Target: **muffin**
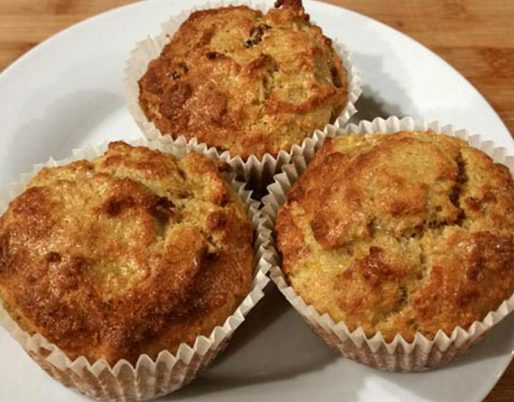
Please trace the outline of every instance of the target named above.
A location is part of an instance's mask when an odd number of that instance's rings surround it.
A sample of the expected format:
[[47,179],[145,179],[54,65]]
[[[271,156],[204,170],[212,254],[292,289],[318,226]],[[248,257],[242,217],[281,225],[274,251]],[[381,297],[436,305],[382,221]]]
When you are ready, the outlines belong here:
[[334,122],[348,102],[348,74],[340,58],[333,49],[331,40],[323,35],[319,27],[309,22],[300,0],[277,1],[275,7],[266,13],[243,6],[231,6],[193,12],[164,47],[159,57],[151,61],[139,82],[139,105],[146,119],[154,124],[162,135],[169,135],[174,138],[183,135],[188,140],[193,138],[217,149],[220,153],[226,151],[245,160],[254,154],[260,160],[267,153],[276,156],[280,150],[289,151],[294,144],[299,144],[317,129],[322,129],[329,123]]
[[[13,200],[0,220],[0,296],[2,306],[19,329],[11,332],[19,339],[30,337],[23,345],[44,368],[67,385],[73,385],[91,396],[117,400],[143,399],[167,392],[187,382],[216,352],[260,296],[263,284],[261,277],[252,285],[254,274],[253,227],[238,194],[223,179],[217,170],[221,168],[201,154],[189,153],[181,159],[173,155],[144,147],[134,147],[122,142],[113,142],[103,155],[91,160],[80,160],[58,167],[44,168],[37,173],[20,195]],[[65,355],[64,360],[52,359],[56,348]]]
[[[277,246],[282,258],[282,270],[275,270],[271,275],[281,290],[314,329],[332,346],[346,356],[381,369],[408,371],[422,370],[445,363],[466,349],[498,320],[498,315],[489,315],[501,307],[500,319],[512,309],[512,299],[508,307],[502,303],[514,295],[514,189],[512,177],[507,167],[494,162],[489,156],[460,139],[428,131],[397,131],[390,134],[346,134],[327,139],[303,174],[293,166],[287,167],[270,188],[271,195],[265,199],[265,209],[276,215]],[[371,130],[390,126],[380,118]],[[278,207],[286,193],[285,203]]]

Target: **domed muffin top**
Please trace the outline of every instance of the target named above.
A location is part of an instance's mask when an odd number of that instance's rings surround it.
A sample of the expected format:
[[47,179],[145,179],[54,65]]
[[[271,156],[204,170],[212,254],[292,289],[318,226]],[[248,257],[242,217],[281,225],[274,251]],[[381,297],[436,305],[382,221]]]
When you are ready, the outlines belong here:
[[105,155],[91,161],[81,160],[60,167],[44,168],[33,178],[24,192],[11,202],[8,209],[0,219],[0,295],[6,309],[24,330],[31,334],[39,333],[58,346],[71,358],[84,355],[92,362],[103,357],[112,364],[123,358],[135,363],[140,354],[145,353],[155,358],[161,350],[167,349],[174,353],[181,342],[192,343],[198,335],[209,335],[215,326],[223,323],[248,293],[253,275],[252,225],[237,194],[223,181],[214,164],[202,155],[191,153],[180,160],[172,155],[142,147],[133,147],[121,142],[110,143]]
[[361,326],[369,337],[380,331],[388,342],[398,333],[411,342],[417,331],[432,339],[439,329],[449,335],[457,325],[466,328],[475,320],[480,320],[514,293],[514,189],[511,175],[506,167],[495,163],[484,153],[455,138],[428,132],[400,132],[395,134],[345,135],[327,140],[305,172],[289,191],[286,204],[279,210],[276,227],[279,248],[283,256],[283,268],[292,286],[309,304],[313,304],[321,313],[328,313],[336,322],[344,321],[351,331]]
[[276,8],[265,13],[242,6],[196,11],[189,16],[164,48],[159,58],[150,62],[147,71],[139,82],[140,91],[139,102],[147,118],[155,124],[162,134],[181,135],[198,140],[246,159],[253,154],[260,158],[266,153],[275,155],[281,150],[287,150],[334,120],[341,112],[347,99],[347,75],[340,59],[331,46],[331,40],[324,36],[320,28],[310,23],[299,0],[277,1]]

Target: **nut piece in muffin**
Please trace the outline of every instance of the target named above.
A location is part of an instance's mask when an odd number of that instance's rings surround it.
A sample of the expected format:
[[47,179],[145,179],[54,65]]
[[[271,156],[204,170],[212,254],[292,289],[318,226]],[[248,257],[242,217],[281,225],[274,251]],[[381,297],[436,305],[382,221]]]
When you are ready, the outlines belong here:
[[275,155],[281,150],[287,150],[337,118],[347,102],[347,73],[340,59],[332,47],[331,40],[323,35],[319,27],[310,23],[300,0],[286,0],[276,2],[276,7],[265,14],[245,6],[234,6],[193,12],[180,27],[157,59],[150,62],[147,71],[139,81],[139,103],[148,120],[154,123],[162,134],[175,137],[183,134],[187,139],[196,138],[201,142],[246,159],[252,154],[261,159],[266,152]]
[[113,142],[103,156],[90,161],[82,160],[60,167],[42,169],[31,181],[25,191],[14,200],[0,220],[0,295],[8,312],[28,334],[40,333],[58,346],[72,359],[83,355],[91,362],[104,357],[111,365],[123,358],[134,364],[143,352],[153,358],[163,349],[174,353],[181,343],[192,344],[197,336],[207,336],[233,312],[249,291],[253,275],[253,234],[252,225],[237,194],[227,185],[218,173],[215,164],[202,155],[190,153],[180,160],[172,155],[142,147],[133,147],[121,142]]
[[279,249],[283,257],[283,269],[291,285],[306,302],[313,305],[321,314],[328,313],[335,322],[344,322],[351,332],[360,326],[369,337],[380,332],[388,343],[398,334],[410,342],[418,332],[432,340],[439,329],[450,335],[457,325],[466,329],[476,320],[481,320],[514,293],[514,189],[511,175],[506,167],[495,163],[485,154],[459,139],[429,132],[399,132],[394,134],[346,135],[327,140],[305,172],[289,191],[286,204],[279,210],[276,227]]

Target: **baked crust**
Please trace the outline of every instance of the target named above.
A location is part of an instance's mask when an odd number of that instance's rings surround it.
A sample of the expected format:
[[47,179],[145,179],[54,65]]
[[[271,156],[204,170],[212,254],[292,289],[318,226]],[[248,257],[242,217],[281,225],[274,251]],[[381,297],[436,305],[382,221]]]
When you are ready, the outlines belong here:
[[154,123],[161,132],[175,137],[181,135],[198,140],[246,159],[253,154],[261,159],[266,152],[275,155],[281,150],[289,150],[292,145],[301,143],[304,138],[333,121],[341,112],[347,99],[347,75],[340,59],[331,46],[331,40],[324,36],[320,28],[309,23],[309,18],[299,1],[278,1],[276,7],[265,14],[245,6],[229,7],[198,11],[191,14],[167,44],[158,58],[150,62],[147,71],[139,82],[139,102],[147,118]]
[[411,342],[417,331],[432,339],[439,329],[450,335],[456,326],[466,328],[476,320],[481,320],[514,293],[514,190],[512,178],[506,166],[495,163],[484,153],[455,138],[428,132],[400,132],[390,135],[346,135],[327,140],[305,172],[289,191],[287,201],[279,210],[276,227],[279,249],[283,257],[283,268],[292,286],[307,303],[315,306],[320,313],[328,313],[336,322],[344,321],[351,331],[361,326],[369,337],[380,331],[387,342],[399,334]]
[[134,363],[143,352],[154,358],[164,349],[174,352],[182,342],[192,344],[198,335],[208,335],[232,313],[249,291],[253,273],[252,226],[238,197],[219,176],[215,164],[202,155],[191,153],[182,159],[143,147],[133,147],[121,142],[113,142],[103,156],[91,161],[82,160],[60,167],[42,169],[32,180],[25,191],[12,202],[0,221],[0,294],[8,311],[24,330],[31,334],[40,333],[57,345],[72,359],[82,354],[92,362],[103,357],[112,364],[122,358]]

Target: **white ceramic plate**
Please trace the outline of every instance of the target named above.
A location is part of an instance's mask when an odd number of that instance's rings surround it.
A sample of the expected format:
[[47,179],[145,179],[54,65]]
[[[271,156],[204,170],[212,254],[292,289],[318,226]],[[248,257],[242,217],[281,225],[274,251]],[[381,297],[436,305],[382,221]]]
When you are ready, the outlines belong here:
[[[0,183],[5,184],[16,179],[21,172],[29,170],[34,163],[46,161],[50,155],[59,158],[69,156],[72,148],[119,138],[135,138],[141,135],[122,103],[122,80],[125,61],[138,39],[159,33],[159,23],[183,8],[203,4],[200,0],[187,1],[152,0],[117,9],[85,21],[55,36],[26,54],[0,75]],[[464,357],[447,367],[423,374],[399,374],[378,372],[336,356],[315,336],[275,290],[270,288],[269,293],[236,334],[228,350],[195,383],[162,400],[230,402],[235,401],[412,401],[479,401],[488,393],[509,363],[514,349],[514,317],[507,318],[479,345]],[[358,105],[360,118],[398,114],[450,122],[493,140],[514,155],[514,143],[508,131],[488,103],[464,78],[438,57],[419,44],[398,32],[376,21],[344,9],[305,0],[306,9],[329,36],[342,40],[353,53],[355,62],[362,71],[366,85],[364,94]],[[27,401],[81,401],[87,399],[51,380],[4,331],[0,329],[0,401],[12,402]]]

